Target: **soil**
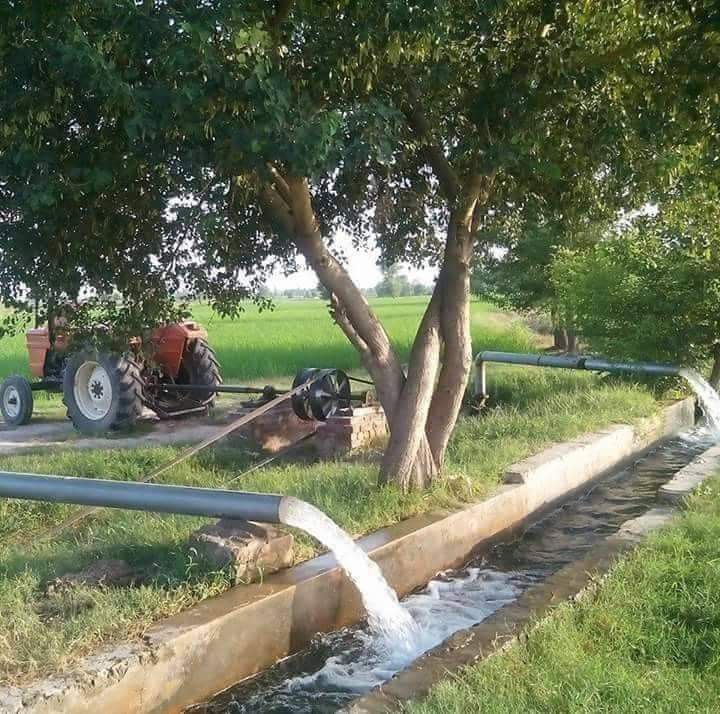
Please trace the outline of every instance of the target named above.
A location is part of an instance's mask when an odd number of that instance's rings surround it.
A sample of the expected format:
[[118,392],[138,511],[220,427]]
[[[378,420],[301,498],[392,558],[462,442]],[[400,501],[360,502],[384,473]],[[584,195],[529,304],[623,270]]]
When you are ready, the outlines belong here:
[[217,431],[219,425],[226,424],[229,420],[229,413],[238,407],[239,402],[235,400],[226,400],[214,410],[212,415],[181,418],[175,420],[161,421],[149,410],[144,413],[139,423],[132,431],[112,434],[99,437],[84,436],[76,431],[70,421],[62,418],[54,419],[47,418],[39,419],[21,427],[10,427],[0,422],[0,456],[22,453],[40,448],[57,447],[76,449],[127,449],[199,442]]

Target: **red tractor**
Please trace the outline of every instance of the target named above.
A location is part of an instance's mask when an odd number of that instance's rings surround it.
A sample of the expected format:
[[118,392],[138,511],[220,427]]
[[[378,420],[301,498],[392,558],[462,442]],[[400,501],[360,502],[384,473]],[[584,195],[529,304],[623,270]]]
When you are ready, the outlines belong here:
[[0,387],[0,410],[7,424],[17,426],[29,423],[33,410],[33,391],[61,392],[68,416],[78,430],[84,433],[95,434],[132,426],[147,406],[161,418],[169,418],[185,414],[206,412],[211,405],[222,382],[219,364],[207,340],[207,332],[193,321],[187,321],[154,329],[147,340],[133,338],[124,354],[91,350],[69,351],[69,337],[61,331],[51,339],[48,328],[28,329],[27,340],[31,375],[40,381],[32,381],[16,375],[6,378]]

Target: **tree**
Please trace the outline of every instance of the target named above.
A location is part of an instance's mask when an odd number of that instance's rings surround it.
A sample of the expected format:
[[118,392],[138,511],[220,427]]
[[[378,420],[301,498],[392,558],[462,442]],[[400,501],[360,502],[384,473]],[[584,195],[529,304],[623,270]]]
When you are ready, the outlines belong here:
[[411,295],[411,287],[408,279],[406,275],[400,272],[399,268],[395,264],[384,268],[382,280],[376,285],[375,290],[377,296],[382,297],[396,297]]
[[[673,48],[687,44],[694,60],[707,59],[696,36],[696,6],[626,2],[556,4],[541,0],[478,4],[470,0],[414,3],[341,2],[330,5],[279,0],[275,3],[185,0],[177,3],[72,0],[51,4],[7,3],[0,11],[0,188],[2,296],[6,301],[50,292],[73,295],[82,284],[117,289],[141,303],[149,289],[167,295],[181,282],[190,293],[209,295],[220,310],[234,315],[241,299],[257,294],[266,271],[278,263],[289,269],[301,254],[332,296],[334,317],[372,376],[392,430],[380,477],[406,488],[426,486],[439,473],[461,405],[471,363],[469,284],[474,244],[494,217],[511,214],[530,196],[558,207],[601,191],[625,192],[635,179],[623,147],[641,134],[626,113],[637,97],[661,93],[668,103],[677,80],[657,88],[657,53],[670,49],[689,75],[695,69]],[[333,251],[332,235],[339,226],[351,231],[357,244],[367,244],[376,234],[384,263],[435,261],[440,272],[405,370],[384,327]],[[650,107],[655,129],[671,124]]]
[[709,359],[712,363],[711,382],[717,388],[720,384],[720,214],[717,185],[704,188],[690,195],[684,194],[662,207],[657,215],[636,220],[633,226],[619,235],[611,233],[589,249],[577,251],[564,250],[556,257],[553,267],[562,309],[570,314],[593,347],[612,357],[664,361],[702,367]]
[[[502,224],[495,226],[491,236],[485,241],[476,257],[473,287],[474,292],[484,295],[511,309],[523,312],[541,312],[549,315],[553,330],[554,348],[574,352],[576,348],[576,327],[559,308],[556,284],[561,279],[559,275],[553,280],[552,269],[554,257],[560,248],[580,248],[591,245],[597,240],[599,232],[612,215],[613,201],[606,199],[594,211],[591,205],[566,207],[564,213],[539,211],[537,207],[526,206]],[[582,209],[581,214],[575,217],[571,211]]]

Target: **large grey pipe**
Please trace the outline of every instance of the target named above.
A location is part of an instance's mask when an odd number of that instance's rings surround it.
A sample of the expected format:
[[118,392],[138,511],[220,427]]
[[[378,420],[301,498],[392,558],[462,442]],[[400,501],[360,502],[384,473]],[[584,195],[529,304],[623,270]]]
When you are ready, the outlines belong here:
[[661,376],[675,376],[679,374],[680,368],[672,365],[643,362],[615,362],[583,356],[569,355],[565,356],[545,355],[489,351],[483,351],[476,358],[476,363],[483,362],[490,362],[556,368],[575,369],[616,373],[634,373],[649,374]]
[[487,395],[486,373],[485,366],[487,362],[542,367],[572,369],[620,374],[643,374],[655,376],[678,376],[681,368],[672,365],[642,362],[615,362],[583,356],[568,355],[564,356],[489,351],[485,351],[478,354],[475,360],[475,398],[484,399]]
[[73,504],[186,515],[249,520],[270,523],[281,523],[283,506],[287,507],[294,499],[278,495],[243,492],[228,490],[95,479],[7,472],[0,472],[0,497]]

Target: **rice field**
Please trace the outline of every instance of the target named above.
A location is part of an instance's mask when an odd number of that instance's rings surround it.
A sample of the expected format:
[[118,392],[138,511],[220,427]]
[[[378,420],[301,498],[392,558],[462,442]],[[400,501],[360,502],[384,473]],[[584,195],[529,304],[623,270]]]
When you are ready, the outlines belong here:
[[[347,370],[360,367],[359,356],[332,320],[324,300],[279,300],[274,310],[262,312],[251,306],[236,320],[222,319],[207,306],[195,305],[193,315],[208,328],[211,343],[217,352],[227,378],[252,380],[260,378],[293,375],[300,367],[332,367]],[[477,348],[518,350],[531,348],[531,335],[524,325],[488,303],[477,301],[472,304],[473,334]],[[375,299],[372,304],[403,359],[407,357],[416,331],[427,303],[427,297]]]
[[[359,357],[330,317],[325,302],[319,299],[277,300],[274,310],[260,311],[251,304],[236,320],[221,318],[208,305],[197,303],[192,306],[193,316],[208,329],[210,342],[218,354],[226,380],[259,380],[293,375],[302,367],[330,367],[348,370],[359,367]],[[474,301],[472,305],[473,336],[475,349],[526,350],[532,348],[532,335],[520,320],[515,319],[486,302]],[[371,302],[403,358],[409,353],[414,335],[427,303],[428,297],[377,298]],[[15,373],[27,374],[27,362],[23,334],[0,339],[0,377]]]

